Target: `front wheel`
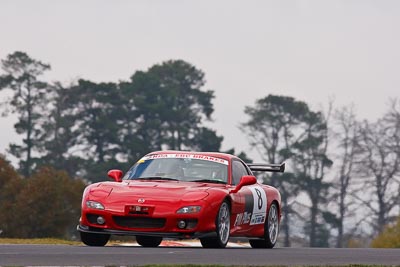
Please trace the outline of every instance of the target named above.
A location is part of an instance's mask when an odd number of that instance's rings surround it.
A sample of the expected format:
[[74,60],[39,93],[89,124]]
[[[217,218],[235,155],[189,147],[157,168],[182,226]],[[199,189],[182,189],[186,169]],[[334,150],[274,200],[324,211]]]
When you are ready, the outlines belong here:
[[144,247],[156,247],[160,245],[163,239],[162,237],[143,236],[142,236],[136,236],[136,242],[140,245]]
[[80,232],[81,241],[86,245],[91,246],[105,246],[107,243],[110,237],[110,235],[106,234],[94,234],[92,233]]
[[252,248],[272,248],[275,246],[277,239],[279,228],[278,210],[277,205],[276,203],[272,203],[269,210],[267,219],[266,220],[264,228],[264,234],[263,239],[248,240]]
[[222,248],[226,247],[227,244],[230,236],[230,209],[229,205],[227,201],[225,201],[221,204],[216,220],[216,231],[217,237],[209,238],[201,238],[200,241],[203,247],[206,248]]

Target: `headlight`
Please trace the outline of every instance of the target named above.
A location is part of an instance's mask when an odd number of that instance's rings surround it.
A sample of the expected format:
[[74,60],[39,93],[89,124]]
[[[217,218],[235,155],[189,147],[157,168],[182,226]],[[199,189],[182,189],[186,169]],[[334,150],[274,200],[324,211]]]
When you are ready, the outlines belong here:
[[200,212],[201,208],[201,206],[186,206],[181,208],[176,212],[179,214],[181,214],[196,213]]
[[100,203],[95,201],[87,201],[86,204],[87,207],[89,208],[101,210],[104,210],[104,206]]

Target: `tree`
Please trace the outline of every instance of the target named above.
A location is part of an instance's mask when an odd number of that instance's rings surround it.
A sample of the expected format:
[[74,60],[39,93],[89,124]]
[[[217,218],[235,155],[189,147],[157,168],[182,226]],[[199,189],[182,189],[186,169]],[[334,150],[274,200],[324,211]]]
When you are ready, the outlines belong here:
[[0,223],[0,236],[9,236],[11,227],[9,223],[13,222],[13,217],[16,212],[14,207],[16,196],[19,192],[22,185],[22,179],[16,171],[3,155],[0,155],[0,212],[1,216]]
[[400,113],[397,102],[393,100],[390,111],[385,116],[374,123],[370,123],[366,121],[362,124],[360,129],[361,139],[360,145],[363,151],[363,155],[361,159],[361,166],[360,170],[363,177],[364,184],[360,191],[365,192],[366,188],[372,188],[372,199],[367,199],[359,198],[365,206],[369,208],[373,215],[374,219],[372,223],[374,229],[377,233],[381,233],[385,225],[389,224],[395,218],[390,214],[400,202],[400,184],[398,178],[400,171]]
[[71,155],[71,150],[77,143],[76,129],[75,126],[77,117],[74,114],[73,98],[75,97],[70,87],[64,87],[61,83],[57,82],[50,86],[50,91],[46,98],[50,104],[48,116],[40,122],[40,126],[43,130],[39,138],[40,146],[40,151],[43,155],[39,161],[39,165],[49,166],[67,171],[69,175],[74,176],[82,167],[82,161],[80,157]]
[[292,156],[294,172],[299,184],[301,190],[307,194],[311,203],[309,224],[306,227],[309,237],[309,245],[312,247],[320,246],[322,244],[328,244],[322,240],[328,236],[324,234],[324,227],[321,228],[322,224],[326,223],[326,219],[331,218],[331,214],[327,212],[321,212],[321,205],[327,202],[328,190],[332,184],[326,182],[326,170],[331,167],[333,163],[327,155],[328,143],[328,124],[330,111],[326,117],[320,112],[309,111],[304,117],[301,138],[295,142],[292,148],[293,156]]
[[85,171],[82,175],[93,181],[97,181],[102,180],[105,175],[107,170],[111,167],[116,167],[121,166],[117,158],[118,154],[121,150],[121,118],[122,116],[120,108],[121,98],[117,85],[113,83],[96,83],[80,79],[77,84],[68,89],[69,108],[68,119],[71,126],[71,134],[74,139],[74,154],[80,157]]
[[157,78],[150,72],[137,71],[131,78],[130,82],[122,82],[120,85],[122,96],[122,106],[124,110],[122,118],[126,129],[123,135],[122,140],[125,146],[126,152],[126,156],[129,162],[133,162],[145,154],[151,151],[160,150],[163,143],[162,136],[163,113],[168,111],[163,101],[163,95],[161,94]]
[[193,138],[192,143],[193,141],[192,149],[199,151],[203,151],[218,152],[220,151],[222,140],[223,142],[223,137],[218,136],[216,132],[216,131],[210,129],[206,127],[200,127],[197,134]]
[[14,126],[18,134],[25,134],[22,145],[18,145],[14,144],[10,145],[10,152],[18,158],[20,158],[20,168],[22,172],[26,177],[30,176],[35,160],[32,154],[37,147],[37,139],[41,132],[41,130],[37,125],[38,120],[41,118],[47,102],[45,97],[48,87],[47,83],[39,80],[39,77],[46,71],[50,69],[50,65],[41,62],[31,58],[25,52],[15,52],[12,54],[8,55],[6,59],[1,61],[4,74],[0,76],[0,89],[10,89],[14,93],[9,103],[11,107],[11,111],[18,114],[18,121]]
[[163,132],[164,141],[170,149],[181,150],[193,146],[193,137],[199,133],[199,126],[204,119],[211,119],[211,115],[213,111],[213,107],[211,101],[214,96],[212,91],[202,91],[201,88],[204,84],[204,73],[188,63],[180,59],[175,61],[167,61],[160,65],[153,66],[149,71],[156,77],[160,92],[163,97],[164,106],[168,109],[162,115],[165,125]]
[[344,222],[352,202],[355,201],[349,201],[350,187],[354,178],[355,172],[357,171],[356,167],[359,162],[361,154],[360,144],[359,126],[353,107],[345,107],[336,111],[334,118],[336,126],[334,129],[336,129],[335,138],[337,140],[338,144],[336,156],[339,163],[338,166],[338,174],[335,182],[335,186],[338,192],[334,196],[333,200],[337,203],[339,212],[337,217],[336,215],[334,219],[337,223],[338,234],[336,247],[344,247]]
[[53,237],[63,238],[68,237],[72,229],[74,229],[79,219],[80,211],[81,197],[85,186],[82,180],[75,180],[71,178],[63,171],[57,171],[51,168],[41,168],[29,179],[24,182],[19,184],[19,189],[14,196],[12,208],[3,214],[9,219],[5,221],[7,231],[4,232],[5,236],[22,238]]
[[146,153],[153,150],[169,149],[178,150],[186,149],[203,150],[219,150],[222,139],[214,131],[203,126],[203,121],[210,120],[213,110],[212,99],[214,98],[213,91],[205,91],[201,90],[204,84],[204,73],[185,61],[179,60],[170,60],[161,64],[152,66],[147,72],[139,71],[132,76],[130,82],[125,82],[120,85],[124,100],[125,114],[124,118],[126,129],[124,136],[124,142],[129,150],[128,156],[133,160]]
[[[6,158],[2,155],[0,153],[0,192],[4,192],[3,187],[8,183],[14,179],[18,178],[19,176],[18,174],[12,166],[10,162],[6,160]],[[0,202],[1,204],[1,199]],[[1,194],[0,196],[1,198]]]
[[[250,139],[250,144],[257,150],[264,161],[271,163],[280,163],[289,160],[293,155],[292,148],[302,134],[298,130],[306,115],[310,112],[306,103],[296,100],[291,97],[271,95],[256,101],[254,108],[249,106],[245,108],[245,113],[249,116],[249,120],[241,125],[241,127]],[[273,174],[266,177],[268,183],[279,188],[281,193],[283,210],[285,217],[282,223],[282,228],[285,236],[284,243],[285,246],[290,246],[290,224],[291,214],[295,212],[288,203],[294,199],[300,189],[293,173],[288,172],[282,175]]]

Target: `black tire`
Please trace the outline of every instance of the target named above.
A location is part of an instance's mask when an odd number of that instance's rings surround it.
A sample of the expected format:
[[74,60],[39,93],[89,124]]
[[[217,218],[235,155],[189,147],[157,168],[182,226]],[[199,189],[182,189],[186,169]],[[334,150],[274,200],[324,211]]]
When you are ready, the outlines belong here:
[[105,234],[97,234],[82,232],[80,232],[81,241],[86,245],[89,246],[105,246],[109,240],[110,236],[111,235]]
[[143,236],[142,236],[136,236],[136,241],[140,246],[147,247],[158,247],[161,243],[163,239],[162,237]]
[[271,249],[274,247],[276,243],[279,230],[279,225],[278,210],[277,205],[276,203],[272,203],[268,212],[268,215],[265,222],[264,227],[264,235],[262,239],[250,239],[249,242],[252,248],[266,248]]
[[200,241],[202,245],[203,248],[225,248],[229,240],[230,232],[230,207],[228,202],[224,201],[221,205],[218,212],[216,220],[216,231],[217,237],[207,238],[201,238]]

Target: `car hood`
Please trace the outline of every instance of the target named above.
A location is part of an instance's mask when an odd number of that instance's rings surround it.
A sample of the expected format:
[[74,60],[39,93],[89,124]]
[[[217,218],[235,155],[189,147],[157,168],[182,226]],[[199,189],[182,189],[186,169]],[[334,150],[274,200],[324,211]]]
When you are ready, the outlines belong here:
[[171,201],[176,200],[193,201],[203,199],[207,197],[209,193],[207,192],[211,187],[213,188],[218,187],[222,189],[226,186],[224,185],[204,183],[173,181],[124,181],[120,183],[110,182],[105,182],[101,183],[96,187],[91,189],[91,194],[97,194],[96,191],[104,192],[108,192],[107,196],[104,196],[106,201],[112,202],[118,200],[123,200],[127,201],[140,198],[158,200],[166,200]]

